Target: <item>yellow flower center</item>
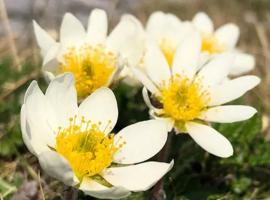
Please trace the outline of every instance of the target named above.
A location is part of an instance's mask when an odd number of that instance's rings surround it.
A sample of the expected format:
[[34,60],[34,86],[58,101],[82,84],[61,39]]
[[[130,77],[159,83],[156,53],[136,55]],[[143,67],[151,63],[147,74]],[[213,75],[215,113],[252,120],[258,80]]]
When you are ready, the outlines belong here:
[[163,105],[164,115],[167,117],[173,118],[176,122],[184,122],[192,120],[198,117],[201,112],[206,108],[209,99],[209,95],[207,91],[203,91],[200,85],[201,85],[199,81],[195,82],[187,78],[177,75],[173,77],[168,83],[164,83],[164,85],[161,90],[161,94],[160,101]]
[[202,52],[206,52],[210,54],[214,54],[221,53],[225,50],[225,48],[224,44],[223,44],[212,34],[202,34],[202,43],[201,50]]
[[102,86],[106,86],[109,82],[113,74],[117,68],[116,56],[111,52],[106,52],[105,47],[101,45],[97,45],[94,47],[88,45],[84,45],[84,46],[78,49],[74,48],[70,48],[63,56],[63,62],[60,64],[59,73],[60,74],[64,72],[70,72],[74,74],[76,81],[76,87],[79,98],[84,98],[90,94],[98,88]]
[[115,145],[119,143],[114,141],[114,134],[105,135],[101,130],[100,131],[97,124],[92,124],[89,120],[87,123],[83,117],[79,125],[76,121],[76,115],[74,118],[70,118],[70,126],[64,129],[59,128],[59,131],[56,137],[56,151],[68,160],[68,162],[78,178],[81,179],[85,176],[92,176],[97,175],[104,169],[110,166],[113,160],[114,154],[121,148],[123,144]]
[[172,67],[174,56],[176,51],[176,47],[174,46],[170,40],[166,39],[162,39],[159,44],[159,46],[168,63],[169,67]]

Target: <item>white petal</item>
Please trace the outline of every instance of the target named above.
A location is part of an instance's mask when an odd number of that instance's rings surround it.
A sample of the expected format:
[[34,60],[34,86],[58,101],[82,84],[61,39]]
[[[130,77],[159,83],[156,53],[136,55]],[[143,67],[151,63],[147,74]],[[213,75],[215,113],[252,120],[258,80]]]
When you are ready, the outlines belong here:
[[164,111],[161,109],[155,108],[152,104],[150,98],[148,94],[148,92],[146,88],[147,87],[143,87],[142,93],[145,104],[149,107],[149,109],[154,111],[156,113],[160,113]]
[[29,130],[29,125],[27,124],[26,117],[25,105],[22,105],[21,111],[20,114],[20,121],[22,136],[24,142],[29,151],[33,154],[37,156],[37,154],[38,154],[36,150],[34,150],[34,148],[32,144],[31,143],[31,134]]
[[107,36],[108,26],[108,24],[107,15],[105,11],[100,9],[93,9],[89,17],[88,23],[87,40],[89,43],[94,44],[103,44]]
[[254,76],[243,76],[229,81],[227,81],[220,85],[214,86],[209,89],[210,97],[210,101],[208,105],[211,106],[220,105],[234,100],[240,97],[246,93],[248,91],[252,89],[260,83],[260,79],[258,77]]
[[137,67],[132,67],[130,68],[135,77],[149,90],[152,94],[157,94],[155,95],[159,96],[160,92],[153,82],[150,80],[144,72]]
[[118,24],[114,29],[109,36],[107,40],[107,45],[108,49],[119,54],[122,58],[127,59],[128,63],[132,65],[138,64],[141,57],[143,53],[143,47],[144,49],[143,42],[144,38],[142,28],[137,19],[128,15],[123,16]]
[[164,36],[164,32],[165,32],[164,26],[166,23],[166,17],[165,13],[164,13],[160,11],[156,11],[158,12],[153,12],[150,16],[147,22],[146,27],[146,31],[150,36],[152,38],[158,41]]
[[103,87],[99,89],[98,89],[89,96],[83,101],[79,107],[79,116],[83,116],[87,119],[85,120],[89,120],[93,123],[98,124],[100,123],[99,127],[101,131],[104,131],[104,133],[110,133],[110,132],[116,124],[118,116],[118,111],[116,99],[112,91],[108,88]]
[[171,76],[170,69],[166,60],[159,47],[157,46],[153,43],[148,43],[147,48],[144,59],[145,68],[148,75],[151,79],[156,85],[161,86],[162,83],[169,80]]
[[197,80],[202,81],[204,86],[207,87],[212,85],[221,83],[227,77],[230,70],[232,66],[232,64],[234,60],[234,54],[230,53],[226,53],[218,55],[215,57],[201,69],[199,73],[198,72]]
[[132,125],[128,126],[120,131],[115,137],[115,141],[116,145],[125,142],[126,144],[121,147],[119,151],[115,154],[114,158],[114,162],[125,164],[131,164],[141,162],[146,160],[152,157],[160,151],[165,144],[167,139],[168,131],[168,124],[163,120],[147,120],[149,121],[144,121],[136,123]]
[[208,109],[207,111],[203,112],[199,118],[200,119],[207,121],[213,122],[224,123],[231,123],[246,120],[250,118],[257,112],[254,108],[249,106],[233,105],[227,105],[225,106],[220,106]]
[[35,141],[38,137],[40,141],[39,143],[41,143],[45,145],[51,145],[53,146],[55,142],[53,129],[52,131],[51,126],[57,123],[55,120],[47,115],[51,112],[51,108],[48,105],[47,101],[44,95],[38,86],[36,81],[32,81],[25,94],[24,101],[26,117],[29,127],[29,131],[31,131],[31,137],[30,135],[31,140]]
[[203,12],[200,12],[196,14],[192,21],[193,23],[198,29],[200,31],[203,33],[213,33],[214,27],[213,28],[213,23],[212,21],[207,14]]
[[57,74],[57,71],[59,63],[57,59],[59,53],[60,47],[59,43],[57,43],[51,47],[48,51],[44,58],[43,63],[42,69],[43,71],[47,71],[53,73],[53,74]]
[[231,49],[234,48],[238,40],[240,32],[238,26],[234,25],[236,24],[229,23],[222,26],[215,31],[215,36],[218,40],[220,42],[225,45],[225,46],[227,49]]
[[179,18],[178,17],[174,15],[169,13],[165,13],[158,11],[159,12],[155,12],[150,16],[146,26],[146,31],[149,37],[157,42],[159,42],[163,39],[168,39],[176,46],[178,45],[184,35],[183,27],[181,22]]
[[81,45],[84,40],[85,40],[86,34],[85,30],[83,26],[79,20],[73,15],[70,13],[66,13],[64,16],[61,26],[60,31],[60,40],[61,44],[65,46],[65,47],[70,46],[76,46]]
[[55,45],[56,42],[55,41],[49,34],[36,23],[37,22],[33,20],[34,31],[36,38],[38,44],[41,49],[41,53],[43,57],[45,56],[50,48]]
[[46,91],[45,95],[57,118],[59,123],[61,123],[57,126],[66,127],[70,124],[69,119],[70,117],[74,117],[77,113],[78,109],[77,102],[77,95],[74,83],[74,79],[73,75],[69,73],[65,73],[65,74],[59,76],[52,80],[49,85]]
[[67,160],[63,157],[57,153],[53,151],[48,151],[40,154],[38,158],[39,160],[39,162],[43,170],[50,176],[62,182],[67,185],[71,186],[75,186],[79,182],[77,178],[75,176]]
[[203,149],[212,154],[220,157],[224,157],[225,158],[230,156],[233,155],[233,149],[231,143],[222,135],[214,129],[206,125],[201,124],[192,122],[188,122],[187,124],[186,122],[186,127],[190,136],[193,138],[196,143],[200,145]]
[[255,65],[255,57],[252,55],[244,53],[236,53],[235,56],[236,54],[235,60],[233,64],[232,68],[230,72],[230,75],[236,76],[240,75],[244,73],[246,73],[254,69]]
[[111,187],[109,188],[103,185],[102,185],[95,181],[87,177],[84,177],[82,182],[80,185],[79,189],[81,190],[87,195],[93,196],[93,197],[101,199],[117,199],[124,198],[130,195],[131,193],[131,192],[123,187],[115,186],[117,187]]
[[193,78],[194,74],[195,74],[199,64],[200,53],[201,49],[201,41],[199,33],[198,33],[194,31],[183,41],[177,50],[175,54],[172,69],[173,74],[177,74],[186,76],[190,78]]
[[145,191],[149,189],[157,183],[173,166],[173,160],[171,163],[153,162],[147,162],[140,164],[122,167],[109,168],[105,170],[104,171],[101,175],[110,183],[117,186],[117,185],[122,186],[128,189],[129,190],[136,192],[141,191]]

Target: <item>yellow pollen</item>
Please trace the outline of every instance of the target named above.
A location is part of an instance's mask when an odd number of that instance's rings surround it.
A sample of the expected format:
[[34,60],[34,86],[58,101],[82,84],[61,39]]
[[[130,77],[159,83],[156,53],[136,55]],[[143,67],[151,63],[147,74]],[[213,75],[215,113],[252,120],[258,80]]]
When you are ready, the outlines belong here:
[[210,54],[214,54],[221,53],[225,50],[225,48],[224,44],[223,44],[219,41],[218,40],[213,34],[202,34],[202,43],[201,50],[202,52],[206,52]]
[[172,67],[174,57],[176,50],[176,49],[170,40],[166,39],[162,39],[160,42],[159,46],[166,59],[168,63],[169,67]]
[[104,169],[110,166],[113,160],[114,154],[125,144],[123,143],[118,145],[118,140],[116,143],[114,140],[114,134],[105,135],[102,131],[99,130],[98,125],[93,124],[89,121],[85,121],[83,117],[79,123],[76,122],[76,115],[74,118],[70,118],[70,126],[64,129],[59,128],[59,131],[56,137],[56,151],[68,160],[68,162],[78,178],[81,179],[85,176],[92,176],[97,175]]
[[59,74],[66,72],[70,72],[74,74],[76,81],[76,87],[79,98],[84,98],[90,94],[98,88],[102,86],[106,86],[117,67],[116,56],[111,52],[106,52],[105,47],[101,45],[97,45],[93,47],[88,45],[85,45],[78,49],[72,47],[65,53],[63,57],[63,61],[60,65]]
[[206,108],[209,99],[209,95],[207,91],[203,91],[200,86],[200,82],[191,81],[190,79],[177,75],[173,77],[168,83],[164,83],[164,86],[162,87],[160,101],[163,105],[164,115],[167,117],[173,118],[176,122],[184,122],[192,120],[198,117],[201,112]]

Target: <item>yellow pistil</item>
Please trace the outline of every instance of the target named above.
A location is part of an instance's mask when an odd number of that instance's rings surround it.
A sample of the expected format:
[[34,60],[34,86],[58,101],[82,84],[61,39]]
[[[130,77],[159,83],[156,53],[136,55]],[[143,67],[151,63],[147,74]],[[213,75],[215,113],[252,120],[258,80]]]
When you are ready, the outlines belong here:
[[172,67],[174,56],[176,51],[176,47],[174,46],[170,40],[166,39],[162,39],[159,44],[159,46],[166,59],[168,63],[169,67]]
[[78,178],[81,179],[85,176],[92,176],[97,175],[104,169],[110,166],[113,160],[114,154],[121,148],[124,143],[117,146],[115,146],[114,138],[113,134],[106,135],[100,130],[96,124],[92,124],[89,120],[87,123],[83,117],[78,125],[76,121],[76,115],[74,118],[70,118],[70,126],[64,129],[59,128],[59,131],[56,137],[56,146],[55,148],[57,152],[67,159],[71,167],[75,173]]
[[221,53],[225,50],[225,48],[224,44],[223,44],[219,41],[218,40],[213,34],[202,34],[202,43],[201,50],[202,52],[206,52],[210,54],[214,54]]
[[173,118],[175,121],[180,123],[192,120],[197,118],[202,111],[206,108],[209,98],[209,94],[200,87],[200,82],[191,81],[187,78],[177,75],[173,77],[168,83],[164,83],[164,85],[161,90],[161,94],[160,101],[163,105],[164,115],[167,117]]
[[79,98],[83,98],[87,96],[97,89],[108,84],[113,74],[117,68],[116,56],[111,52],[107,52],[103,45],[97,45],[94,47],[88,45],[84,45],[84,46],[78,49],[74,48],[71,48],[64,54],[63,59],[58,72],[60,74],[66,72],[70,72],[74,74],[76,81],[76,87]]

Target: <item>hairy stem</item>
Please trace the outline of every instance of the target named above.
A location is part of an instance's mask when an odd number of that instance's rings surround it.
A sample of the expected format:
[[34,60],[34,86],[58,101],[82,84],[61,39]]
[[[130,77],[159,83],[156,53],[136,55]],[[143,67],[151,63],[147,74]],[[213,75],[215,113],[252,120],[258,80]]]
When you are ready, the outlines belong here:
[[[157,182],[157,183],[154,187],[151,192],[151,195],[150,199],[153,200],[161,200],[166,199],[166,194],[164,190],[164,183],[162,178],[161,180]],[[170,151],[171,141],[174,133],[172,132],[170,132],[168,136],[168,137],[167,141],[165,145],[158,155],[157,157],[157,161],[162,162],[168,162],[168,157],[170,153]]]
[[78,198],[78,191],[77,189],[72,187],[66,186],[64,192],[64,200],[77,200]]

